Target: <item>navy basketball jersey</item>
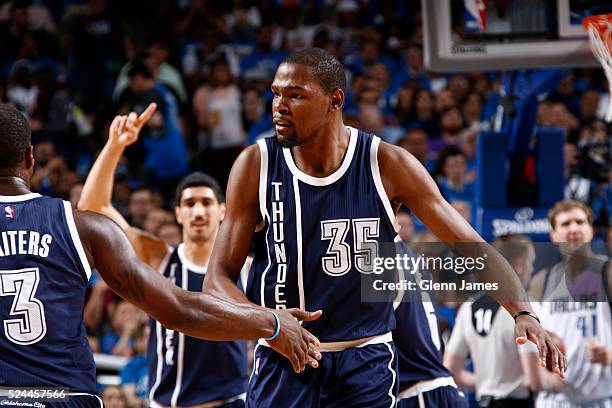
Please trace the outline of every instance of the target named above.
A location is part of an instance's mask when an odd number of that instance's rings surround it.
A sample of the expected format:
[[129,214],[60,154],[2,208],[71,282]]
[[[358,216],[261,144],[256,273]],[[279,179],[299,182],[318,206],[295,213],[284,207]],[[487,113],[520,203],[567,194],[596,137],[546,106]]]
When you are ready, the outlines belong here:
[[354,340],[386,333],[393,329],[395,324],[391,302],[366,302],[361,299],[361,276],[372,274],[372,260],[378,256],[376,242],[393,242],[395,235],[393,210],[384,190],[378,167],[377,153],[380,139],[350,127],[350,139],[346,153],[341,165],[334,173],[324,178],[312,177],[299,170],[293,160],[291,150],[280,146],[274,137],[260,140],[261,165],[259,187],[260,211],[265,224],[255,235],[255,255],[247,289],[249,300],[266,307],[280,309],[296,307],[312,311],[319,309],[323,310],[323,316],[314,322],[304,322],[304,326],[322,341],[326,342]]
[[95,393],[95,366],[83,323],[83,311],[87,285],[91,270],[77,232],[70,203],[57,199],[32,193],[18,196],[0,196],[0,322],[0,386],[60,386],[76,391]]
[[[398,361],[400,391],[407,389],[416,383],[441,377],[452,377],[452,375],[442,363],[443,353],[443,342],[439,333],[437,320],[429,293],[422,291],[405,291],[396,301],[395,305],[396,328],[393,333],[393,337],[397,351]],[[421,280],[431,278],[426,271],[417,271],[414,275],[406,271],[402,271],[405,280],[417,283]],[[413,249],[400,242],[397,243],[398,253],[414,257],[418,256]]]
[[[148,347],[149,385],[149,396],[152,406],[186,406],[197,405],[211,401],[232,399],[246,392],[248,380],[246,348],[246,342],[230,341],[220,342],[197,339],[164,327],[158,322],[151,318],[151,334]],[[183,289],[196,292],[201,292],[205,275],[205,267],[193,264],[185,257],[183,243],[170,252],[160,267],[160,271],[168,279]]]

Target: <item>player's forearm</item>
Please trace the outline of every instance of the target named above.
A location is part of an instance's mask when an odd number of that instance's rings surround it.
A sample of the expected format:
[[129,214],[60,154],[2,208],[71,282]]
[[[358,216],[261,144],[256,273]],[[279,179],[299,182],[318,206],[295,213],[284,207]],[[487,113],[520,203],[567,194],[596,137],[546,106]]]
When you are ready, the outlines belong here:
[[474,269],[477,279],[483,283],[491,283],[498,288],[487,292],[492,297],[499,303],[512,315],[521,310],[533,312],[527,294],[518,277],[511,266],[503,256],[488,243],[482,241],[480,242],[460,243],[451,245],[455,253],[474,259],[484,259],[483,263],[484,267],[480,269],[476,268]]
[[100,213],[107,207],[111,206],[114,174],[124,149],[121,147],[107,143],[102,150],[92,167],[84,185],[78,205],[78,209],[94,211]]
[[472,391],[475,391],[476,377],[473,372],[466,371],[465,369],[454,375],[454,378],[457,384],[460,388]]
[[171,323],[175,329],[194,337],[211,340],[236,340],[243,339],[252,340],[273,336],[276,326],[276,322],[269,310],[254,305],[236,304],[207,293],[187,292],[181,292],[182,298],[181,304],[188,313],[180,313]]
[[226,275],[214,274],[212,272],[206,276],[203,287],[203,291],[216,297],[230,301],[234,303],[251,307],[255,305],[245,296],[244,291],[241,291],[231,277]]

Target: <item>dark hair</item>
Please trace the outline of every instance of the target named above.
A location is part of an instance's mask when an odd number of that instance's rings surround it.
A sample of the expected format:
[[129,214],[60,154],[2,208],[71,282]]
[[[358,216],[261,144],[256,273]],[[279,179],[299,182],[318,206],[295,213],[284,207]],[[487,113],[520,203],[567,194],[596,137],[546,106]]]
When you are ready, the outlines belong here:
[[461,156],[468,160],[466,155],[458,146],[450,145],[445,147],[438,153],[438,157],[434,169],[434,178],[436,178],[443,174],[443,170],[447,160],[451,157],[457,156]]
[[27,119],[15,108],[8,104],[0,104],[0,168],[13,168],[18,166],[24,160],[26,151],[31,144],[31,130]]
[[346,77],[343,65],[335,55],[330,52],[320,48],[309,48],[290,55],[282,62],[288,64],[297,64],[309,67],[312,77],[319,82],[325,93],[328,93],[336,89],[341,89],[344,93],[346,90]]
[[214,193],[219,203],[223,203],[224,199],[220,186],[216,180],[211,176],[202,172],[193,172],[183,178],[177,187],[176,191],[175,200],[175,205],[179,207],[182,194],[185,189],[192,187],[207,187],[211,189]]
[[138,59],[133,61],[127,75],[131,78],[137,75],[141,75],[148,79],[153,79],[153,75],[151,71],[147,65],[142,61],[142,60]]

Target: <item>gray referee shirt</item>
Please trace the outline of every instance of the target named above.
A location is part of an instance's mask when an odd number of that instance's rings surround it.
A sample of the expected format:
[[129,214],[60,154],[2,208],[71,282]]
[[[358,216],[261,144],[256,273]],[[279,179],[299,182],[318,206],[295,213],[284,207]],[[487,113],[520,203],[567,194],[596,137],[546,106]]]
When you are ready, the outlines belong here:
[[526,384],[520,360],[519,353],[530,352],[538,353],[536,346],[529,342],[520,346],[515,343],[514,325],[513,319],[505,309],[492,299],[488,297],[482,297],[473,302],[466,302],[460,307],[454,328],[447,347],[447,351],[466,359],[471,357],[476,377],[476,394],[478,399],[485,394],[499,398],[527,398],[530,393]]

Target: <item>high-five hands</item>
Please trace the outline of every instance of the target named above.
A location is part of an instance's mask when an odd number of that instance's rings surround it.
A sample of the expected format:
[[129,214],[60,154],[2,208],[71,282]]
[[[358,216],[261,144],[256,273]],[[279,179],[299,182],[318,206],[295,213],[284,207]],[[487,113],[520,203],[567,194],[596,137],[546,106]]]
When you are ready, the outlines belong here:
[[275,310],[280,320],[280,334],[273,340],[268,341],[269,345],[278,352],[290,360],[295,372],[298,373],[304,370],[307,364],[314,368],[318,368],[318,360],[321,360],[320,344],[319,340],[307,330],[300,325],[299,321],[310,321],[318,319],[322,313],[320,310],[315,312],[308,312],[297,308],[282,310]]

